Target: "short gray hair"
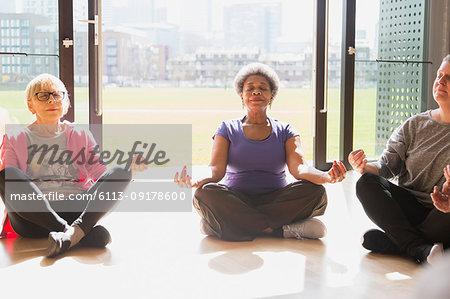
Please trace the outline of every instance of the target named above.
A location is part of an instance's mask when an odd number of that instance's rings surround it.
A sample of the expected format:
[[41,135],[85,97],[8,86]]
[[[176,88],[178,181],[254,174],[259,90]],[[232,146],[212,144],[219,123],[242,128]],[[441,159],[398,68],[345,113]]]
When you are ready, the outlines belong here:
[[268,80],[272,93],[273,97],[275,97],[278,91],[279,87],[279,79],[277,74],[272,68],[267,65],[260,63],[251,63],[241,68],[235,77],[234,82],[235,91],[239,95],[242,93],[245,80],[250,76],[255,75],[259,75],[264,77]]
[[442,63],[446,62],[450,62],[450,54],[448,54],[448,55],[444,57]]
[[55,87],[59,91],[64,91],[65,95],[62,101],[63,109],[62,117],[67,113],[70,106],[70,102],[67,90],[63,82],[58,78],[48,73],[44,73],[39,75],[33,79],[29,82],[26,88],[25,95],[25,104],[27,101],[31,101],[36,92],[40,91],[44,86],[50,86]]

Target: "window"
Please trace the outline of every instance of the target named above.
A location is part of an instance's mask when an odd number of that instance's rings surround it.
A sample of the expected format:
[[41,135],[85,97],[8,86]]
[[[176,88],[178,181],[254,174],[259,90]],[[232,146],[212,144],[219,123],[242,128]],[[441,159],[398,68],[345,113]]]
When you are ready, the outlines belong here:
[[[0,84],[5,84],[5,86],[13,86],[22,92],[17,93],[18,99],[11,99],[12,102],[21,103],[21,95],[31,77],[46,71],[58,76],[59,70],[58,57],[53,54],[58,54],[58,46],[54,49],[53,45],[58,45],[57,39],[59,38],[57,17],[54,22],[51,16],[45,14],[42,8],[48,6],[57,7],[59,0],[32,1],[12,0],[8,0],[8,5],[0,5],[0,13],[4,13],[9,9],[2,17],[0,21],[0,52],[21,52],[31,54],[40,54],[41,39],[47,38],[48,43],[45,53],[53,55],[39,57],[31,56],[13,56],[9,54],[0,55],[2,64],[0,71]],[[32,117],[21,111],[24,105],[18,104],[17,109],[13,109],[9,112],[13,118],[17,118],[20,123],[28,123]],[[4,98],[1,93],[5,90],[0,85],[0,98]],[[15,8],[19,12],[13,12]],[[58,13],[53,10],[53,14]],[[47,67],[42,68],[43,64]]]
[[[289,122],[301,131],[308,160],[312,158],[312,94],[311,90],[313,34],[313,0],[301,1],[284,0],[259,2],[242,1],[238,3],[220,0],[215,1],[205,0],[181,1],[149,1],[139,0],[128,6],[124,1],[111,1],[108,13],[103,15],[104,65],[104,86],[103,90],[104,108],[103,123],[113,123],[119,120],[135,123],[152,121],[158,123],[193,123],[193,150],[194,164],[206,164],[209,158],[211,146],[210,131],[215,129],[223,119],[241,117],[243,113],[240,101],[233,89],[233,78],[241,67],[252,62],[261,62],[274,66],[282,81],[283,91],[270,112],[272,117]],[[136,101],[118,101],[118,96],[131,88],[139,95]],[[178,103],[180,93],[187,96],[187,100]],[[176,106],[178,112],[169,113],[157,111],[168,111]],[[311,71],[300,77],[305,67]],[[297,28],[302,28],[302,34],[298,34]],[[206,101],[206,99],[219,99],[216,101]],[[277,64],[281,59],[286,64]],[[249,20],[244,26],[242,20]],[[150,2],[155,5],[153,11]]]
[[116,66],[117,64],[117,58],[115,57],[107,57],[107,65],[110,66]]
[[113,38],[108,38],[110,39],[107,39],[106,45],[109,46],[117,46],[117,39]]
[[107,56],[116,56],[117,54],[117,48],[115,47],[108,47],[106,53]]
[[19,26],[19,21],[18,19],[14,19],[10,21],[10,27],[14,28],[18,28]]

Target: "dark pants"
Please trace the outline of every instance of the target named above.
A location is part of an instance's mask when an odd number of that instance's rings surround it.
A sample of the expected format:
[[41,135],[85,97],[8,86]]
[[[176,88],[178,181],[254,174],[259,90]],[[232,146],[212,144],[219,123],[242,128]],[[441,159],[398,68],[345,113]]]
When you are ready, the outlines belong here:
[[[50,202],[46,200],[22,201],[6,200],[10,198],[10,194],[43,194],[38,188],[22,170],[12,167],[7,167],[0,172],[0,195],[5,205],[11,225],[16,233],[22,236],[35,238],[46,237],[52,231],[63,231],[68,223],[79,225],[86,235],[97,222],[113,208],[117,201],[96,200],[72,203],[74,202]],[[131,179],[131,173],[117,166],[107,170],[89,190],[85,191],[86,194],[91,194],[105,192],[122,192],[127,186]],[[22,208],[24,204],[29,205],[26,210]]]
[[327,204],[327,198],[324,186],[301,180],[290,184],[283,188],[270,193],[259,195],[251,195],[245,194],[221,184],[211,183],[206,184],[196,190],[193,204],[205,222],[214,232],[214,236],[220,239],[232,241],[247,241],[251,240],[268,228],[277,229],[292,222],[324,214]]
[[423,244],[444,243],[445,248],[450,245],[450,213],[446,214],[439,211],[435,208],[428,208],[422,205],[413,194],[404,188],[400,187],[377,175],[366,173],[358,180],[356,187],[356,193],[368,217],[385,232],[390,239],[395,243],[402,252],[411,255],[414,248]]

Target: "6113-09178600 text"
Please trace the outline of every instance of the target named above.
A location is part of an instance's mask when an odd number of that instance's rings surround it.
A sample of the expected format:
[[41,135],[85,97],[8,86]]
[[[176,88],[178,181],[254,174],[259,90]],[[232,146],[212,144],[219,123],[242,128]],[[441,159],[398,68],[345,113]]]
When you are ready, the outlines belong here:
[[138,201],[184,201],[186,198],[186,193],[182,191],[182,192],[169,191],[165,192],[161,191],[149,191],[145,192],[95,192],[91,194],[82,193],[80,194],[70,194],[67,196],[58,192],[50,192],[46,194],[33,193],[27,194],[10,194],[10,201],[33,201],[38,200],[61,201],[65,200],[74,201],[86,200],[117,201],[127,200]]

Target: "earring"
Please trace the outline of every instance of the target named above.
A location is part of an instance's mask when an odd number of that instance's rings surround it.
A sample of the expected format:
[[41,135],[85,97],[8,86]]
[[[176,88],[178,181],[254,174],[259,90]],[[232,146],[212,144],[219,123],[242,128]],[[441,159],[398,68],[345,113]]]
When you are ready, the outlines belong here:
[[242,109],[245,109],[245,106],[243,102],[242,103]]

